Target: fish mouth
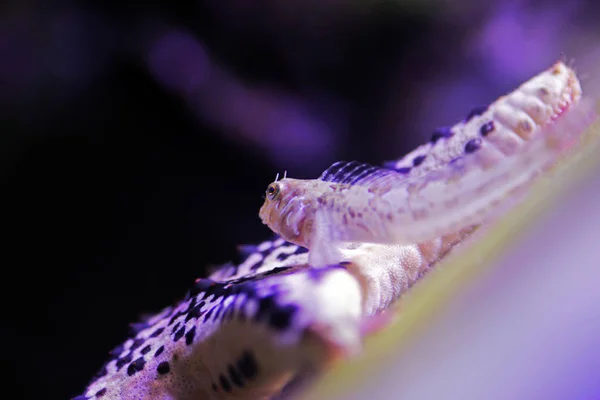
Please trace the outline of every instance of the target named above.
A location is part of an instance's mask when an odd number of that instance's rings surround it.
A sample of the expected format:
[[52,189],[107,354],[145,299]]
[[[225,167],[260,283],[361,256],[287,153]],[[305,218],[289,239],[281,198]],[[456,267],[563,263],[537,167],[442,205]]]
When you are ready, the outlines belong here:
[[[561,61],[559,61],[549,68],[522,84],[519,88],[507,95],[502,97],[494,104],[495,110],[493,114],[498,123],[504,126],[526,141],[530,140],[536,130],[554,122],[578,103],[582,96],[581,86],[574,70]],[[508,154],[512,154],[512,149],[508,149]]]
[[277,211],[276,207],[276,203],[266,201],[262,206],[259,211],[259,216],[263,224],[267,225],[270,230],[276,234],[280,235],[280,222]]
[[259,211],[259,217],[263,223],[264,224],[270,226],[270,217],[272,205],[265,201],[261,207]]
[[554,121],[559,118],[575,104],[578,103],[582,96],[582,91],[580,83],[576,75],[574,70],[565,65],[565,64],[561,62],[554,65],[550,70],[550,74],[567,74],[566,82],[560,94],[557,102],[553,106],[553,112],[550,118],[550,122]]
[[537,87],[535,91],[536,96],[551,109],[548,118],[540,124],[542,126],[552,122],[559,118],[565,113],[570,110],[572,106],[579,102],[582,96],[582,88],[574,70],[561,61],[560,61],[539,75],[538,82],[535,83]]
[[259,216],[264,224],[277,234],[289,242],[296,243],[301,232],[300,228],[304,222],[304,218],[301,213],[303,206],[292,199],[287,200],[283,199],[275,202],[265,202],[259,211]]

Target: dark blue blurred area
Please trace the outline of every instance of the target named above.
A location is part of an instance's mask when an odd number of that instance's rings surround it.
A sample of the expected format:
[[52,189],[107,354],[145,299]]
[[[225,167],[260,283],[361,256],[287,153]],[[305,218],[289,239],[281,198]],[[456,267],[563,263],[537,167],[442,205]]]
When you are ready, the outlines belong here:
[[234,260],[236,244],[258,242],[271,235],[257,216],[264,189],[277,173],[286,170],[291,177],[314,177],[336,159],[355,159],[375,163],[396,158],[424,141],[437,126],[457,122],[473,107],[491,101],[563,56],[574,57],[583,69],[597,57],[593,1],[485,3],[466,1],[381,2],[272,0],[219,2],[214,0],[176,4],[144,3],[109,6],[98,3],[54,2],[8,2],[0,7],[0,140],[6,236],[4,264],[8,318],[1,330],[9,368],[14,370],[21,398],[66,398],[80,392],[107,356],[108,350],[126,337],[128,324],[144,313],[157,311],[183,296],[194,278],[205,274],[207,266]]

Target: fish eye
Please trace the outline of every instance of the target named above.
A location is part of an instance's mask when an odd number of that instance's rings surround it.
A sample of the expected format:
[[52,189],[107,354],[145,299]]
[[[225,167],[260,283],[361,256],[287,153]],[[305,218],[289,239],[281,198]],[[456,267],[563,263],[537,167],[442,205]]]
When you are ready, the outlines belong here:
[[278,184],[274,183],[269,185],[266,191],[267,197],[271,200],[275,200],[280,191],[280,188]]

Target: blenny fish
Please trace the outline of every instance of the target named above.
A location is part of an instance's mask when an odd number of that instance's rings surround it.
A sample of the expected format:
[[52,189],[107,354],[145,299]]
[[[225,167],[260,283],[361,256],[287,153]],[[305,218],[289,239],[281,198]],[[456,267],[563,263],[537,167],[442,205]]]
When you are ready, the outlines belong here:
[[77,400],[99,399],[122,400],[265,399],[279,395],[300,378],[317,374],[331,364],[360,350],[365,320],[384,311],[468,235],[489,219],[492,211],[544,171],[577,140],[577,136],[592,117],[588,104],[581,101],[581,88],[573,70],[561,61],[485,109],[476,109],[454,127],[435,130],[430,142],[384,168],[355,163],[336,163],[315,180],[302,181],[285,178],[270,185],[259,216],[280,236],[256,245],[239,246],[244,261],[238,265],[226,264],[206,278],[198,279],[179,303],[132,325],[131,337],[108,353],[110,357]]
[[310,249],[309,263],[314,267],[323,266],[343,259],[339,244],[346,242],[367,242],[405,245],[427,241],[483,223],[493,215],[502,201],[523,190],[565,153],[595,117],[594,103],[587,99],[581,100],[581,89],[574,72],[563,63],[558,63],[492,104],[486,111],[481,111],[446,132],[443,137],[435,134],[430,145],[419,149],[412,159],[413,168],[402,167],[403,160],[392,170],[357,162],[336,162],[317,179],[305,180],[286,178],[268,185],[265,202],[259,212],[263,222],[285,239]]

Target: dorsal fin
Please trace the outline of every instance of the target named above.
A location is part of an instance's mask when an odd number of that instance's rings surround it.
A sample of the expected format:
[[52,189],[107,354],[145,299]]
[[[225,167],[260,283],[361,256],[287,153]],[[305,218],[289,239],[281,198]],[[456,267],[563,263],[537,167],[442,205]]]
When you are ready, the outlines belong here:
[[370,164],[354,161],[338,161],[324,171],[319,178],[321,181],[362,186],[367,185],[372,185],[376,183],[391,182],[405,179],[402,175],[394,171],[385,168],[374,166]]

